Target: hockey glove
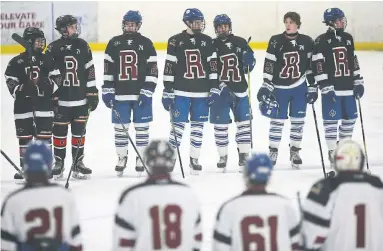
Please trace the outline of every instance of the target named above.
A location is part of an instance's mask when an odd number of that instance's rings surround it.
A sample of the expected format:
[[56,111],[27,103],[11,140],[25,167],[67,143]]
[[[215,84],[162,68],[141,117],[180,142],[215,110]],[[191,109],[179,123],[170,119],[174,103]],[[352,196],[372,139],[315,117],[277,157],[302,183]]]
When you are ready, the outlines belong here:
[[102,92],[102,97],[103,101],[106,106],[106,107],[110,108],[114,105],[115,101],[115,88],[111,86],[105,85],[103,85]]
[[259,102],[265,101],[268,97],[272,96],[274,89],[274,85],[270,82],[271,83],[264,82],[259,90],[257,94],[257,98]]
[[229,89],[225,83],[221,83],[219,87],[220,87],[221,92],[220,93],[220,97],[225,101],[232,107],[235,107],[236,99],[236,97],[234,93]]
[[321,88],[321,92],[323,101],[332,102],[336,102],[335,96],[336,97],[333,85],[329,85]]
[[168,111],[169,111],[171,107],[172,109],[172,105],[173,107],[175,97],[174,92],[172,89],[166,89],[166,87],[163,91],[162,99],[162,103],[165,110]]
[[358,99],[362,97],[364,93],[364,82],[363,78],[359,79],[354,80],[354,86],[353,93],[354,91],[354,96]]
[[306,94],[306,102],[309,104],[314,104],[318,97],[318,91],[316,86],[309,86],[308,88],[308,92]]
[[97,107],[99,102],[98,92],[93,93],[92,91],[91,93],[87,93],[86,95],[87,99],[87,103],[89,107],[90,111],[94,111]]
[[138,104],[140,107],[144,107],[150,104],[151,104],[152,100],[153,91],[148,89],[142,89],[141,88],[140,93],[138,100]]
[[252,71],[253,70],[256,63],[256,61],[254,57],[254,53],[250,51],[245,51],[243,55],[243,63],[244,73],[247,74],[247,73]]
[[221,91],[219,89],[215,88],[211,88],[210,91],[209,96],[208,94],[207,102],[208,106],[209,106],[213,105],[216,101],[217,102],[220,97]]

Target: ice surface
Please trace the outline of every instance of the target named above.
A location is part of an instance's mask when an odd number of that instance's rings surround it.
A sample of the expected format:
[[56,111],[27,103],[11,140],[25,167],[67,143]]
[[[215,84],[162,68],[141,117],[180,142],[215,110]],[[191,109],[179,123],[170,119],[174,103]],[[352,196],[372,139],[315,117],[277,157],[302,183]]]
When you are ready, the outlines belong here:
[[[88,125],[85,152],[85,164],[93,170],[92,179],[84,181],[71,180],[70,187],[76,197],[80,210],[85,250],[96,251],[110,250],[111,244],[111,229],[113,221],[113,216],[119,195],[126,188],[144,179],[137,178],[134,171],[135,159],[134,150],[130,145],[128,167],[123,178],[117,178],[114,169],[117,159],[114,146],[114,132],[111,122],[111,112],[102,102],[100,93],[100,103],[96,111],[91,114]],[[213,224],[216,213],[221,203],[242,191],[244,187],[242,177],[238,170],[237,163],[238,159],[235,141],[235,124],[229,127],[230,133],[229,158],[228,162],[229,172],[224,174],[218,172],[216,165],[218,157],[214,141],[213,125],[207,123],[204,130],[205,135],[201,153],[200,162],[203,167],[203,172],[198,176],[190,176],[188,167],[189,157],[189,128],[187,127],[182,141],[181,152],[186,178],[182,179],[178,161],[174,173],[174,178],[185,182],[191,186],[199,197],[202,204],[203,215],[204,243],[203,250],[210,250]],[[315,180],[323,177],[318,144],[314,125],[312,109],[308,107],[301,154],[303,161],[302,170],[291,170],[289,163],[289,133],[290,123],[286,121],[277,165],[270,184],[269,190],[279,193],[289,198],[296,205],[296,194],[299,190],[303,197]],[[383,159],[380,147],[383,141],[383,74],[382,70],[383,58],[383,52],[358,52],[359,61],[365,81],[366,93],[362,100],[363,114],[367,143],[370,168],[374,174],[383,177]],[[269,120],[260,116],[256,94],[262,82],[262,74],[264,51],[256,51],[257,65],[251,76],[252,103],[254,116],[253,127],[254,151],[268,151],[268,132]],[[4,80],[1,85],[1,147],[18,165],[18,144],[15,134],[13,115],[13,100],[7,89]],[[151,139],[158,138],[167,139],[170,130],[169,115],[163,108],[161,103],[162,85],[160,80],[154,96],[153,108],[154,112],[154,121],[151,125]],[[21,186],[14,184],[13,178],[14,170],[5,159],[1,157],[1,199],[15,189]],[[103,54],[97,53],[94,57],[97,76],[97,87],[101,88],[103,76]],[[317,112],[323,150],[326,165],[328,165],[326,148],[322,124],[320,102],[317,102],[315,106]],[[358,142],[362,143],[362,136],[359,118],[355,126],[354,137]],[[159,72],[162,73],[165,56],[164,52],[159,52]],[[1,72],[3,73],[11,56],[2,56]],[[66,175],[70,168],[70,158],[66,158]],[[135,134],[131,125],[131,135],[134,140]],[[70,157],[70,149],[68,145],[67,154]]]

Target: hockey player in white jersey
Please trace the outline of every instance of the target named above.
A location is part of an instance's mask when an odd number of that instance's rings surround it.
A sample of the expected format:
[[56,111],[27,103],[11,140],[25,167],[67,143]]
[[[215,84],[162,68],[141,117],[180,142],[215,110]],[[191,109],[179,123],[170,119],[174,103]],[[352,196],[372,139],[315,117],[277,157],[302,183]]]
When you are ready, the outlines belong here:
[[7,196],[2,205],[1,214],[1,251],[59,251],[63,250],[72,251],[82,251],[82,244],[78,213],[74,198],[70,192],[63,187],[55,184],[49,183],[48,178],[50,174],[52,166],[52,151],[41,141],[36,141],[28,146],[24,155],[24,174],[26,178],[26,185]]
[[322,179],[313,185],[303,205],[303,220],[302,231],[305,236],[307,250],[336,251],[336,250],[353,251],[381,251],[383,248],[383,184],[380,178],[363,172],[364,160],[364,155],[360,146],[356,142],[346,139],[341,141],[335,150],[335,168],[338,173],[334,178]]
[[167,141],[156,140],[151,142],[145,151],[145,159],[151,175],[147,180],[124,191],[120,198],[115,218],[113,236],[113,251],[124,251],[137,250],[141,251],[156,250],[170,250],[174,251],[193,250],[200,250],[202,238],[201,225],[201,216],[199,203],[191,188],[185,185],[172,180],[168,171],[173,168],[174,150]]
[[273,165],[271,160],[267,154],[255,154],[249,158],[244,169],[244,177],[246,186],[246,190],[240,195],[229,200],[222,205],[217,214],[213,237],[213,251],[248,251],[252,250],[263,251],[291,250],[295,251],[300,250],[301,242],[299,220],[289,200],[278,195],[266,192],[266,187],[271,175]]

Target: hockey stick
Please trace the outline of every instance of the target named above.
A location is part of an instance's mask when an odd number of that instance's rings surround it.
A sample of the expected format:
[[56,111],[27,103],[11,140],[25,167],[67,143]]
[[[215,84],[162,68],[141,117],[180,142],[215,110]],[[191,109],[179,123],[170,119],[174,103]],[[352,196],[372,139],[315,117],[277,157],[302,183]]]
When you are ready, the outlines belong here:
[[72,165],[70,170],[68,174],[65,186],[66,189],[68,189],[69,185],[69,181],[71,174],[73,170],[76,166],[78,162],[78,160],[79,148],[83,138],[86,132],[86,127],[89,117],[90,113],[90,109],[88,109],[88,114],[87,118],[85,122],[84,128],[79,141],[78,142],[76,152],[75,158]]
[[362,133],[364,147],[366,162],[367,170],[370,174],[371,172],[369,168],[369,165],[367,151],[365,135],[363,119],[362,112],[361,103],[359,97],[358,99],[357,98],[358,102],[358,103],[360,118]]
[[316,113],[315,108],[313,103],[312,105],[313,114],[314,118],[316,131],[318,143],[320,151],[321,160],[323,172],[325,179],[328,176],[326,172],[325,167],[323,156],[323,152],[322,150],[320,136],[318,126]]
[[23,173],[16,165],[7,155],[6,153],[1,150],[0,150],[2,155],[3,155],[5,159],[9,162],[18,173],[23,176]]
[[[250,133],[251,145],[251,149],[253,149],[253,133],[252,122],[253,116],[252,112],[251,99],[251,82],[250,65],[248,68],[247,79],[248,77],[248,92],[249,104],[250,128]],[[249,44],[251,40],[251,35],[248,39],[247,43]]]
[[179,160],[180,164],[181,171],[182,173],[182,177],[185,178],[184,173],[182,161],[179,148],[178,143],[176,132],[173,119],[172,115],[173,115],[172,109],[170,107],[170,118],[172,127],[173,135],[174,133],[175,142],[177,150]]
[[128,131],[125,126],[122,122],[120,116],[120,115],[114,108],[112,104],[111,108],[114,112],[118,120],[127,136],[129,141],[133,147],[136,153],[143,165],[146,172],[147,172],[148,176],[152,176],[151,175],[146,166],[144,162],[135,145],[130,136]]

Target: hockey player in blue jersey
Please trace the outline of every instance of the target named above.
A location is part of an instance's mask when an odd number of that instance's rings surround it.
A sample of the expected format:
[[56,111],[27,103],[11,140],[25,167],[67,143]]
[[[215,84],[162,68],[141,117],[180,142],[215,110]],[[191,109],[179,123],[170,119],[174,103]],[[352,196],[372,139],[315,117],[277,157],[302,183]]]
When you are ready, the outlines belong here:
[[250,123],[251,115],[249,109],[249,98],[247,94],[248,84],[244,74],[252,71],[255,65],[254,53],[245,39],[232,34],[232,23],[230,18],[226,14],[216,15],[214,22],[214,27],[217,37],[213,40],[213,44],[217,52],[218,77],[221,91],[220,100],[210,106],[210,121],[214,126],[214,131],[215,141],[220,159],[216,166],[219,168],[226,168],[228,156],[228,127],[231,122],[230,115],[230,110],[232,110],[234,120],[237,126],[236,140],[239,157],[239,166],[244,166],[247,158],[251,149],[251,142]]
[[338,8],[329,8],[324,13],[324,23],[328,26],[328,30],[316,38],[312,60],[312,66],[316,82],[321,90],[322,106],[322,114],[325,133],[325,137],[328,150],[329,159],[332,165],[334,164],[333,154],[337,145],[338,135],[338,121],[341,120],[339,128],[339,140],[347,138],[351,138],[356,120],[358,115],[356,103],[356,100],[362,97],[364,93],[364,81],[360,74],[360,70],[358,60],[355,54],[354,41],[352,35],[344,31],[347,25],[347,21],[344,12]]
[[257,95],[257,97],[260,102],[260,108],[263,115],[271,118],[269,134],[269,142],[270,156],[275,166],[278,155],[278,150],[282,135],[284,124],[286,119],[290,118],[291,125],[290,134],[290,160],[293,167],[297,168],[302,164],[302,160],[299,154],[306,114],[307,103],[313,104],[317,98],[317,94],[310,65],[314,41],[309,36],[299,33],[298,30],[301,24],[300,15],[295,12],[289,12],[284,15],[283,19],[286,29],[284,33],[272,36],[269,42],[266,54],[263,77],[264,81]]

